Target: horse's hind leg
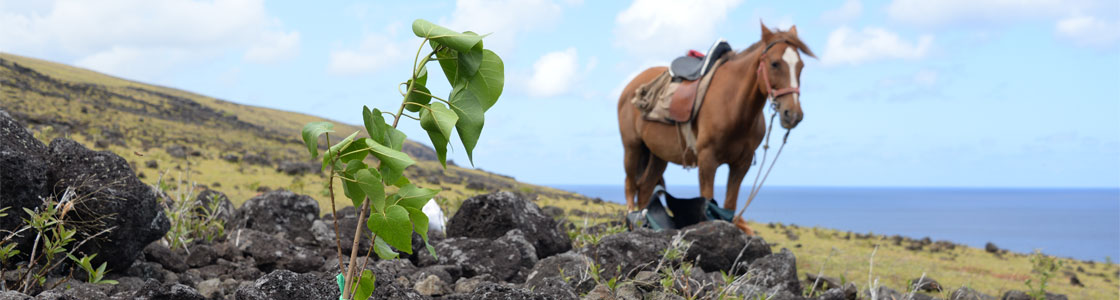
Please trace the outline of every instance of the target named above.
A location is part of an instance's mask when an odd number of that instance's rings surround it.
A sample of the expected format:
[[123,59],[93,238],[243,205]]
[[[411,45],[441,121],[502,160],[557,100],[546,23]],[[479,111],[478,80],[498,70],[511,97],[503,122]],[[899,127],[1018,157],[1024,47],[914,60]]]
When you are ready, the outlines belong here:
[[624,187],[626,200],[627,210],[631,211],[635,210],[635,195],[637,192],[637,183],[645,168],[643,164],[646,160],[646,156],[649,152],[643,147],[624,147],[624,168],[626,175]]
[[650,162],[645,166],[646,170],[638,180],[638,188],[637,197],[638,207],[645,208],[650,200],[654,189],[657,184],[663,181],[663,177],[662,176],[667,166],[668,162],[659,158],[651,153],[648,160]]

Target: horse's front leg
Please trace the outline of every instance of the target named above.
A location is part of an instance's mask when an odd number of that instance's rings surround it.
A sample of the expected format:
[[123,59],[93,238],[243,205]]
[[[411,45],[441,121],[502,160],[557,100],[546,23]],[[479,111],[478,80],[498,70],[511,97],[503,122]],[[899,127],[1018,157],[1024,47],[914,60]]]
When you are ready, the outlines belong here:
[[736,211],[737,205],[737,199],[741,186],[743,180],[750,167],[749,163],[736,162],[729,164],[729,172],[728,176],[726,196],[723,207],[730,211]]
[[701,196],[707,199],[714,199],[714,180],[716,171],[720,163],[715,158],[712,151],[705,151],[701,150],[698,154],[699,179],[700,191]]

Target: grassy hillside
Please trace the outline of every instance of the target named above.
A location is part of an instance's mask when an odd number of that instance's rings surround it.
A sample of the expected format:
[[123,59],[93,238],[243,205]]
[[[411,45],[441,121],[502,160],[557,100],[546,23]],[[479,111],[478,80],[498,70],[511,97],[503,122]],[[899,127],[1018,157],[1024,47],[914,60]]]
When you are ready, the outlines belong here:
[[[0,53],[0,107],[30,127],[39,139],[47,142],[56,137],[67,136],[95,149],[112,151],[128,160],[144,182],[154,185],[161,177],[173,185],[180,180],[206,186],[226,193],[237,205],[266,189],[283,188],[310,195],[318,200],[324,213],[330,210],[326,178],[318,169],[318,165],[310,161],[298,134],[305,123],[324,120],[305,114],[238,104],[185,91],[126,80],[88,70],[36,59]],[[440,186],[445,190],[438,196],[450,202],[460,201],[481,191],[506,190],[539,195],[540,200],[561,203],[584,203],[585,197],[545,187],[522,183],[512,178],[473,169],[451,166],[445,170],[438,164],[434,150],[409,140],[403,149],[419,162],[405,173],[422,186]],[[338,136],[361,130],[356,126],[335,122]],[[349,201],[341,197],[335,199],[339,205],[347,205]],[[341,188],[336,184],[336,195],[341,195]]]
[[[324,175],[313,171],[318,165],[310,164],[297,134],[304,124],[322,119],[309,115],[237,104],[175,89],[144,84],[60,64],[0,53],[0,107],[32,128],[44,143],[55,137],[68,136],[93,148],[112,151],[129,160],[145,182],[153,185],[162,174],[171,179],[182,178],[225,192],[238,205],[266,188],[287,188],[319,199],[323,212],[330,211]],[[907,250],[915,241],[881,236],[853,234],[829,229],[760,224],[751,224],[760,235],[775,244],[773,249],[790,248],[796,255],[801,276],[823,269],[823,274],[867,286],[869,256],[877,244],[873,274],[884,285],[901,291],[909,280],[920,277],[923,271],[951,291],[964,285],[994,296],[1011,289],[1025,290],[1024,280],[1036,276],[1027,255],[1012,253],[996,255],[971,247],[924,244],[916,250]],[[506,190],[537,195],[537,204],[564,208],[570,221],[580,227],[620,218],[621,206],[549,188],[518,182],[512,178],[473,169],[451,166],[444,171],[439,165],[432,150],[412,141],[404,149],[420,162],[405,172],[423,186],[444,188],[439,197],[452,213],[463,199],[487,190]],[[1061,259],[1066,264],[1051,282],[1050,290],[1069,295],[1071,299],[1117,299],[1120,283],[1117,265]],[[360,130],[354,125],[336,124],[340,135]],[[1076,275],[1085,287],[1070,285],[1070,275]],[[338,205],[350,205],[348,200],[338,198]],[[281,164],[294,172],[277,171]]]

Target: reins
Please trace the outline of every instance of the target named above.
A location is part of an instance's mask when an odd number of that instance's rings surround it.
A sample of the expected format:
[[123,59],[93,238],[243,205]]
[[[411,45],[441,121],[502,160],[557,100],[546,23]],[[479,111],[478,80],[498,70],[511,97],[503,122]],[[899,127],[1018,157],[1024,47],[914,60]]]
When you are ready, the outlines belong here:
[[760,191],[762,186],[771,172],[784,147],[787,143],[791,129],[788,129],[783,137],[782,143],[770,164],[763,176],[762,168],[766,168],[766,162],[768,158],[769,141],[772,134],[773,124],[778,112],[776,98],[783,95],[794,93],[800,94],[798,87],[789,87],[781,89],[775,89],[770,86],[765,64],[764,55],[772,46],[785,40],[780,40],[768,44],[759,56],[759,64],[757,72],[762,79],[768,92],[767,101],[771,103],[772,112],[765,138],[763,157],[762,163],[761,163],[750,193],[746,202],[738,214],[736,218],[742,219],[743,214]]

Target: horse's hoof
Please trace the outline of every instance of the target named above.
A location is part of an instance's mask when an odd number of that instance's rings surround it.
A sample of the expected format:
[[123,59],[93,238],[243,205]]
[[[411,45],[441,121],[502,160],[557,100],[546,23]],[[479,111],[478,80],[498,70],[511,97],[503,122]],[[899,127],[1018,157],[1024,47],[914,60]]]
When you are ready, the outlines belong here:
[[754,231],[750,228],[744,220],[738,217],[737,217],[733,219],[733,223],[739,230],[743,232],[749,236],[753,236],[755,235]]

